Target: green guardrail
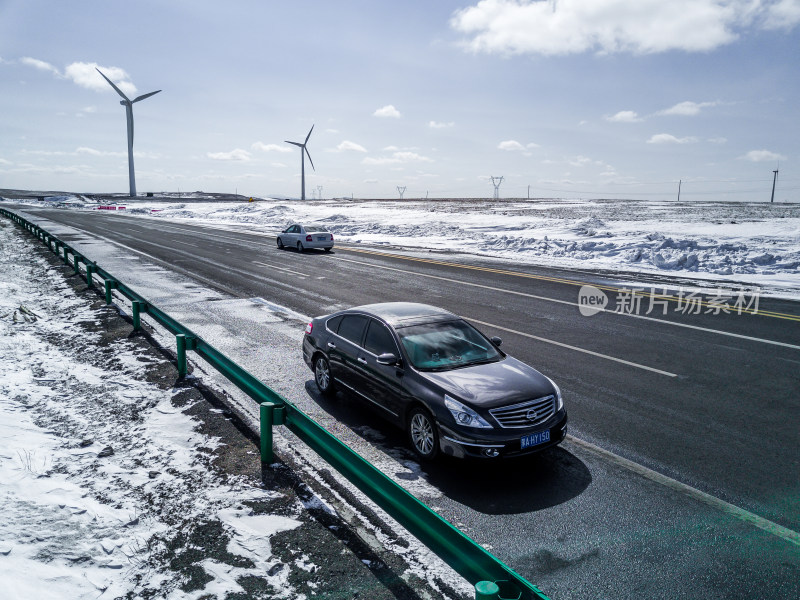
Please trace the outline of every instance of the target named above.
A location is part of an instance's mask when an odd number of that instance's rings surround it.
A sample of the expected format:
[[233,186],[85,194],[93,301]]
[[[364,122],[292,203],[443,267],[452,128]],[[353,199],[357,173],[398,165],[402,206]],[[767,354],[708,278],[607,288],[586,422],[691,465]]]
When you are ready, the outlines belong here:
[[7,209],[0,208],[0,214],[14,221],[45,244],[80,276],[83,263],[87,286],[93,286],[94,274],[103,279],[106,304],[113,304],[113,289],[131,301],[134,331],[141,328],[141,314],[145,313],[175,336],[178,374],[182,377],[187,373],[187,350],[192,350],[260,405],[261,460],[267,463],[273,462],[272,428],[279,425],[285,426],[458,573],[474,586],[476,600],[549,600],[545,594],[392,480],[291,403],[182,324],[146,300],[133,290],[69,245],[36,224]]

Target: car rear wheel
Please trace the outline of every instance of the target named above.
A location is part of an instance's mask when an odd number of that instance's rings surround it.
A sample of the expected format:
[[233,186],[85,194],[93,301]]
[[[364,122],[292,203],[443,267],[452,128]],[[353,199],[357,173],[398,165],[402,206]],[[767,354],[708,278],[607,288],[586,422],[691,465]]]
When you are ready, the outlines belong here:
[[277,245],[278,249],[284,249],[284,244],[281,238],[279,236],[277,239]]
[[335,389],[332,378],[329,364],[327,360],[324,356],[320,355],[314,360],[314,373],[316,385],[323,396],[332,397],[335,395]]
[[297,245],[297,249],[300,253],[304,252],[304,248],[302,243],[298,241]]
[[428,411],[421,407],[415,407],[409,415],[407,432],[412,449],[418,456],[424,460],[431,460],[438,454],[439,448],[439,442],[437,429],[435,421]]

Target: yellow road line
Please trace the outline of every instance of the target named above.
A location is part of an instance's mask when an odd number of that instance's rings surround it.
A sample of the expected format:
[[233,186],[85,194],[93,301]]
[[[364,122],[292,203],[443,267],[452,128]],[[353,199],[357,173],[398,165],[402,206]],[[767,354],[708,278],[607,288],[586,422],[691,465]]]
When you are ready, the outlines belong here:
[[[502,269],[456,263],[438,260],[415,257],[346,246],[340,246],[336,249],[358,253],[374,255],[403,260],[477,271],[506,275],[515,277],[540,280],[576,286],[591,285],[598,289],[617,293],[626,292],[638,296],[675,302],[686,302],[686,299],[667,294],[657,295],[643,291],[594,284],[562,278],[532,274]],[[764,316],[800,322],[800,315],[794,315],[790,314],[743,307],[741,313]],[[718,308],[715,304],[704,301],[692,299],[692,303],[707,307]]]

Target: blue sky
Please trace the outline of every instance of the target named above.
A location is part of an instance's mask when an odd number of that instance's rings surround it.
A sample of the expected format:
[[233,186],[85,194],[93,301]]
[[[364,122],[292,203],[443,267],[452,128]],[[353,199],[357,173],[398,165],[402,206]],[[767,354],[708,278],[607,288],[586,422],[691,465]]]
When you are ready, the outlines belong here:
[[397,186],[406,186],[405,197],[492,197],[491,176],[503,176],[500,197],[532,197],[675,198],[680,179],[682,199],[769,200],[773,169],[780,169],[776,200],[798,201],[800,148],[798,139],[800,0],[506,0],[374,2],[182,1],[161,2],[0,0],[0,188],[56,189],[83,192],[127,192],[125,113],[115,92],[93,70],[97,65],[128,94],[161,93],[134,105],[137,191],[209,191],[300,196],[300,151],[283,140],[301,141],[314,124],[309,148],[316,170],[306,164],[306,193],[309,198],[322,186],[322,196],[398,197]]

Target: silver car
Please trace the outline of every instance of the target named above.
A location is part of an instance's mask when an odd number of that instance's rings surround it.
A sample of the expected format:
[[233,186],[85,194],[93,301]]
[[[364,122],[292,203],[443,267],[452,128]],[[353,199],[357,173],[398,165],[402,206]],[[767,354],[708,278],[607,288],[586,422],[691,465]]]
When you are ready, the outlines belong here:
[[333,235],[321,226],[317,225],[307,225],[293,224],[281,232],[277,237],[277,246],[279,249],[290,248],[296,248],[298,252],[302,252],[307,249],[322,249],[328,252],[333,248],[334,242]]

